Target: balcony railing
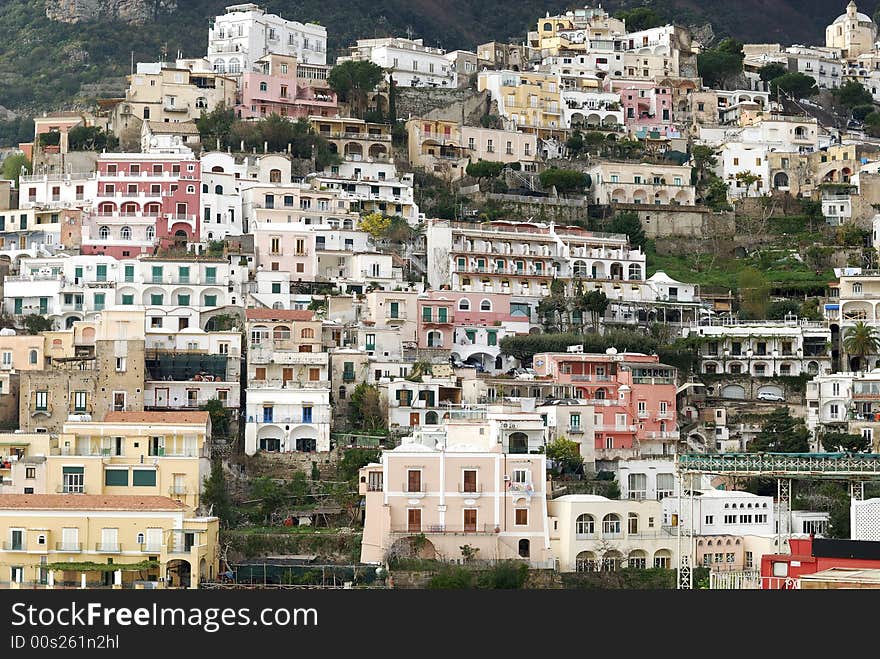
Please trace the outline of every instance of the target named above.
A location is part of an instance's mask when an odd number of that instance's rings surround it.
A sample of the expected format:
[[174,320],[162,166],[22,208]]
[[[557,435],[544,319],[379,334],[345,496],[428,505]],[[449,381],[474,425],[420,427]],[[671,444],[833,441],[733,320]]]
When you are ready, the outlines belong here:
[[458,484],[458,493],[465,494],[475,496],[479,496],[483,491],[483,486],[481,485],[469,486],[471,485]]
[[78,553],[82,551],[82,543],[70,542],[57,542],[56,545],[56,551],[66,552],[73,553]]
[[140,543],[140,550],[142,553],[157,554],[161,553],[165,546],[161,543]]
[[425,483],[421,483],[413,488],[406,482],[401,485],[401,491],[407,494],[414,496],[424,496],[427,491],[427,486]]
[[2,547],[4,551],[27,551],[25,542],[3,542]]
[[422,533],[426,535],[446,534],[453,535],[482,534],[481,535],[497,533],[498,526],[491,524],[458,525],[438,524],[424,524],[417,526],[407,524],[403,525],[392,525],[391,532],[397,534]]
[[188,494],[190,492],[186,486],[181,486],[173,485],[169,487],[168,492],[170,496],[180,496]]
[[100,542],[95,544],[95,551],[105,553],[121,553],[121,545],[118,543],[106,543]]

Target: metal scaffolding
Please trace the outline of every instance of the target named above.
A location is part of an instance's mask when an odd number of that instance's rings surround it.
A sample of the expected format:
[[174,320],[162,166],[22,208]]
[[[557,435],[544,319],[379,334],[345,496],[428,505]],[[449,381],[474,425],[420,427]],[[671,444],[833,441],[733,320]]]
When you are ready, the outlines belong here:
[[[790,535],[789,515],[792,498],[792,478],[811,479],[844,480],[849,482],[851,499],[864,500],[864,485],[866,481],[880,480],[880,454],[820,453],[811,454],[783,453],[725,453],[721,454],[685,454],[677,456],[676,466],[679,482],[679,519],[677,524],[678,546],[678,589],[693,589],[693,569],[695,562],[694,529],[694,489],[692,480],[694,476],[710,475],[775,478],[777,482],[777,550],[781,552],[783,543]],[[686,530],[680,519],[686,476],[690,476],[691,483],[687,490],[687,495],[690,502],[690,514]]]

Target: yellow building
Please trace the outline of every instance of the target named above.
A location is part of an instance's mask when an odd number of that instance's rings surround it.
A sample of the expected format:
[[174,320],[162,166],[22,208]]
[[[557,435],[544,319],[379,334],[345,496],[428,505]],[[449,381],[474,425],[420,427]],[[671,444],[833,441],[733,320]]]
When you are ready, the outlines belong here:
[[541,136],[548,136],[554,133],[563,133],[565,128],[562,116],[560,89],[561,85],[558,75],[544,72],[486,71],[480,72],[478,79],[478,91],[488,90],[498,106],[499,112],[511,129],[527,132],[533,132]]
[[859,12],[855,2],[851,1],[847,6],[845,13],[837,17],[832,24],[826,27],[826,48],[840,49],[844,58],[853,59],[872,50],[877,31],[877,27],[869,16]]
[[200,504],[200,493],[204,479],[210,473],[210,450],[208,442],[211,431],[210,417],[207,411],[169,412],[108,412],[102,421],[77,421],[65,423],[57,439],[53,438],[46,466],[46,489],[48,493],[110,495],[169,496],[195,510]]
[[197,588],[201,580],[213,580],[218,573],[218,548],[219,522],[217,517],[192,517],[188,508],[183,503],[161,496],[75,495],[11,495],[0,495],[0,533],[3,539],[0,555],[0,583],[14,588],[67,586],[100,588],[105,587],[157,587]]

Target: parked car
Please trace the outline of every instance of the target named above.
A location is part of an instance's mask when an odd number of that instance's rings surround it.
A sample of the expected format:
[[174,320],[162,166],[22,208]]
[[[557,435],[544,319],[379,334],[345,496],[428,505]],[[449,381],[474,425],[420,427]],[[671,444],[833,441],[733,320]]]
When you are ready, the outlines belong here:
[[762,401],[779,402],[785,402],[785,398],[781,395],[771,392],[761,392],[757,395],[757,399]]

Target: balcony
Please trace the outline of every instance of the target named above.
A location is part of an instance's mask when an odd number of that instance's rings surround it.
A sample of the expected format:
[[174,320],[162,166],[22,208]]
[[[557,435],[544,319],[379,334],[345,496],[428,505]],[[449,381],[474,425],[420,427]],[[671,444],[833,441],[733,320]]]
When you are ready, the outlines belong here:
[[182,496],[186,495],[190,493],[189,489],[185,486],[173,485],[169,487],[168,492],[169,496]]
[[571,425],[567,427],[567,432],[570,434],[582,434],[584,433],[584,429],[580,426],[571,426]]
[[57,485],[55,492],[59,494],[86,494],[86,491],[83,485]]
[[121,553],[121,545],[118,543],[96,543],[95,548],[95,552],[106,553]]
[[164,550],[164,546],[160,543],[141,543],[139,548],[142,553],[155,554],[159,554]]
[[164,111],[172,113],[185,113],[189,112],[189,104],[179,105],[171,105],[165,102],[164,107]]
[[82,551],[82,544],[77,542],[59,542],[55,544],[56,551],[70,553],[78,553]]
[[2,547],[3,551],[19,551],[23,552],[27,550],[26,546],[24,542],[3,542]]
[[414,489],[410,489],[409,483],[403,483],[401,487],[401,491],[408,496],[415,498],[420,498],[425,496],[427,492],[427,487],[425,483],[421,483],[416,485]]
[[482,485],[477,486],[460,484],[458,486],[458,492],[463,495],[469,498],[478,498],[482,495],[483,489]]
[[200,544],[194,544],[190,546],[184,545],[172,545],[167,548],[167,554],[178,554],[189,555],[192,549],[201,547],[206,545]]
[[430,524],[418,526],[412,526],[408,525],[393,525],[391,528],[391,533],[396,534],[404,534],[421,533],[427,535],[493,535],[498,532],[498,527],[492,524],[459,525],[437,524]]

